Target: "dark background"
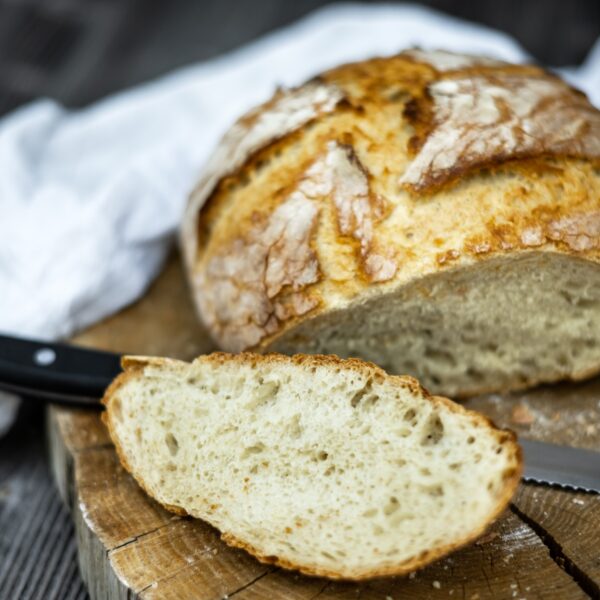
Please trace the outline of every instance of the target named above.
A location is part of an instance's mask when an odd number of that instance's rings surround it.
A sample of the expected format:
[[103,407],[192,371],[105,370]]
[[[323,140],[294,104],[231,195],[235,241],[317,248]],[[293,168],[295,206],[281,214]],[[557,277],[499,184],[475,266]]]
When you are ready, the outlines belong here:
[[[227,0],[0,0],[0,115],[38,96],[49,96],[73,107],[81,106],[111,92],[155,77],[176,67],[220,54],[275,28],[283,26],[327,2],[316,0],[255,0],[251,2]],[[0,600],[87,598],[85,590],[78,575],[72,526],[52,484],[45,454],[42,406],[30,400],[23,404],[18,420],[8,435],[0,440]],[[555,66],[580,64],[600,34],[600,0],[481,0],[477,1],[433,0],[421,3],[448,13],[497,28],[513,35],[539,62]]]
[[[113,91],[154,77],[180,65],[212,57],[237,46],[273,29],[287,24],[326,2],[322,0],[257,0],[251,1],[217,0],[0,0],[0,114],[39,95],[49,95],[71,106],[80,106]],[[511,34],[539,61],[554,66],[580,63],[600,33],[600,0],[595,0],[432,0],[421,3],[451,14],[501,29]]]

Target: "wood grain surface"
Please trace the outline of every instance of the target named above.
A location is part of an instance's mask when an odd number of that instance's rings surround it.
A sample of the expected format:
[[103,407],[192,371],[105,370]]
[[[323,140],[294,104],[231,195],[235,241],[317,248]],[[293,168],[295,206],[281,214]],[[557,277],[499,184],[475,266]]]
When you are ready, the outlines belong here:
[[[92,598],[199,599],[235,598],[239,600],[281,598],[295,600],[452,598],[479,600],[490,598],[557,599],[600,598],[600,496],[522,483],[511,507],[478,542],[406,578],[386,578],[361,584],[333,582],[263,565],[242,551],[225,546],[216,530],[201,521],[172,515],[150,499],[121,467],[105,429],[96,413],[54,407],[48,416],[53,470],[63,497],[72,511],[78,540],[80,567]],[[189,358],[211,349],[211,344],[195,318],[177,256],[172,257],[158,281],[142,301],[75,338],[78,343],[111,350]],[[520,436],[600,450],[600,378],[579,384],[550,386],[518,394],[482,396],[468,401],[468,406],[486,413],[500,425],[513,428]]]

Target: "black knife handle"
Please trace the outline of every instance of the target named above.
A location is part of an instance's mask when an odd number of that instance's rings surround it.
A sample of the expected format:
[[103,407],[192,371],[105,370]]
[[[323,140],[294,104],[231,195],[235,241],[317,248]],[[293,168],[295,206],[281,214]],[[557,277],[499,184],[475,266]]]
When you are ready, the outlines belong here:
[[79,404],[97,403],[112,379],[121,371],[120,362],[121,356],[115,353],[93,350],[62,343],[49,343],[0,335],[0,389],[53,400]]

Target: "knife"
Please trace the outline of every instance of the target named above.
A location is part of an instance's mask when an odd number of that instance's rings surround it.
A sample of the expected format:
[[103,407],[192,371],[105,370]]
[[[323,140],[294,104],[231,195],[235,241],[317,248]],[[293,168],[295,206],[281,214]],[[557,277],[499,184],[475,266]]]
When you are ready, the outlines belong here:
[[61,343],[49,343],[0,335],[0,390],[64,405],[86,406],[102,409],[99,400],[103,395],[106,388],[121,370],[121,355],[110,352],[89,349]]
[[[110,352],[89,349],[62,343],[49,343],[0,335],[0,389],[28,397],[59,404],[102,409],[99,399],[106,388],[121,370],[121,355]],[[600,452],[525,439],[518,439],[523,450],[525,466],[523,480],[600,493]]]
[[600,493],[600,452],[520,438],[518,441],[524,451],[524,467],[523,480],[570,488],[577,490]]

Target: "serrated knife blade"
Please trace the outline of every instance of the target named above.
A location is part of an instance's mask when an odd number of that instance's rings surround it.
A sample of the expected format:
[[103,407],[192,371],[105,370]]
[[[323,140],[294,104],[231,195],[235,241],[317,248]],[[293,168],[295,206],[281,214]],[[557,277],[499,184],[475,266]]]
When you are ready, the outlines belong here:
[[519,443],[524,451],[524,469],[523,480],[592,492],[600,493],[600,452],[520,438]]

